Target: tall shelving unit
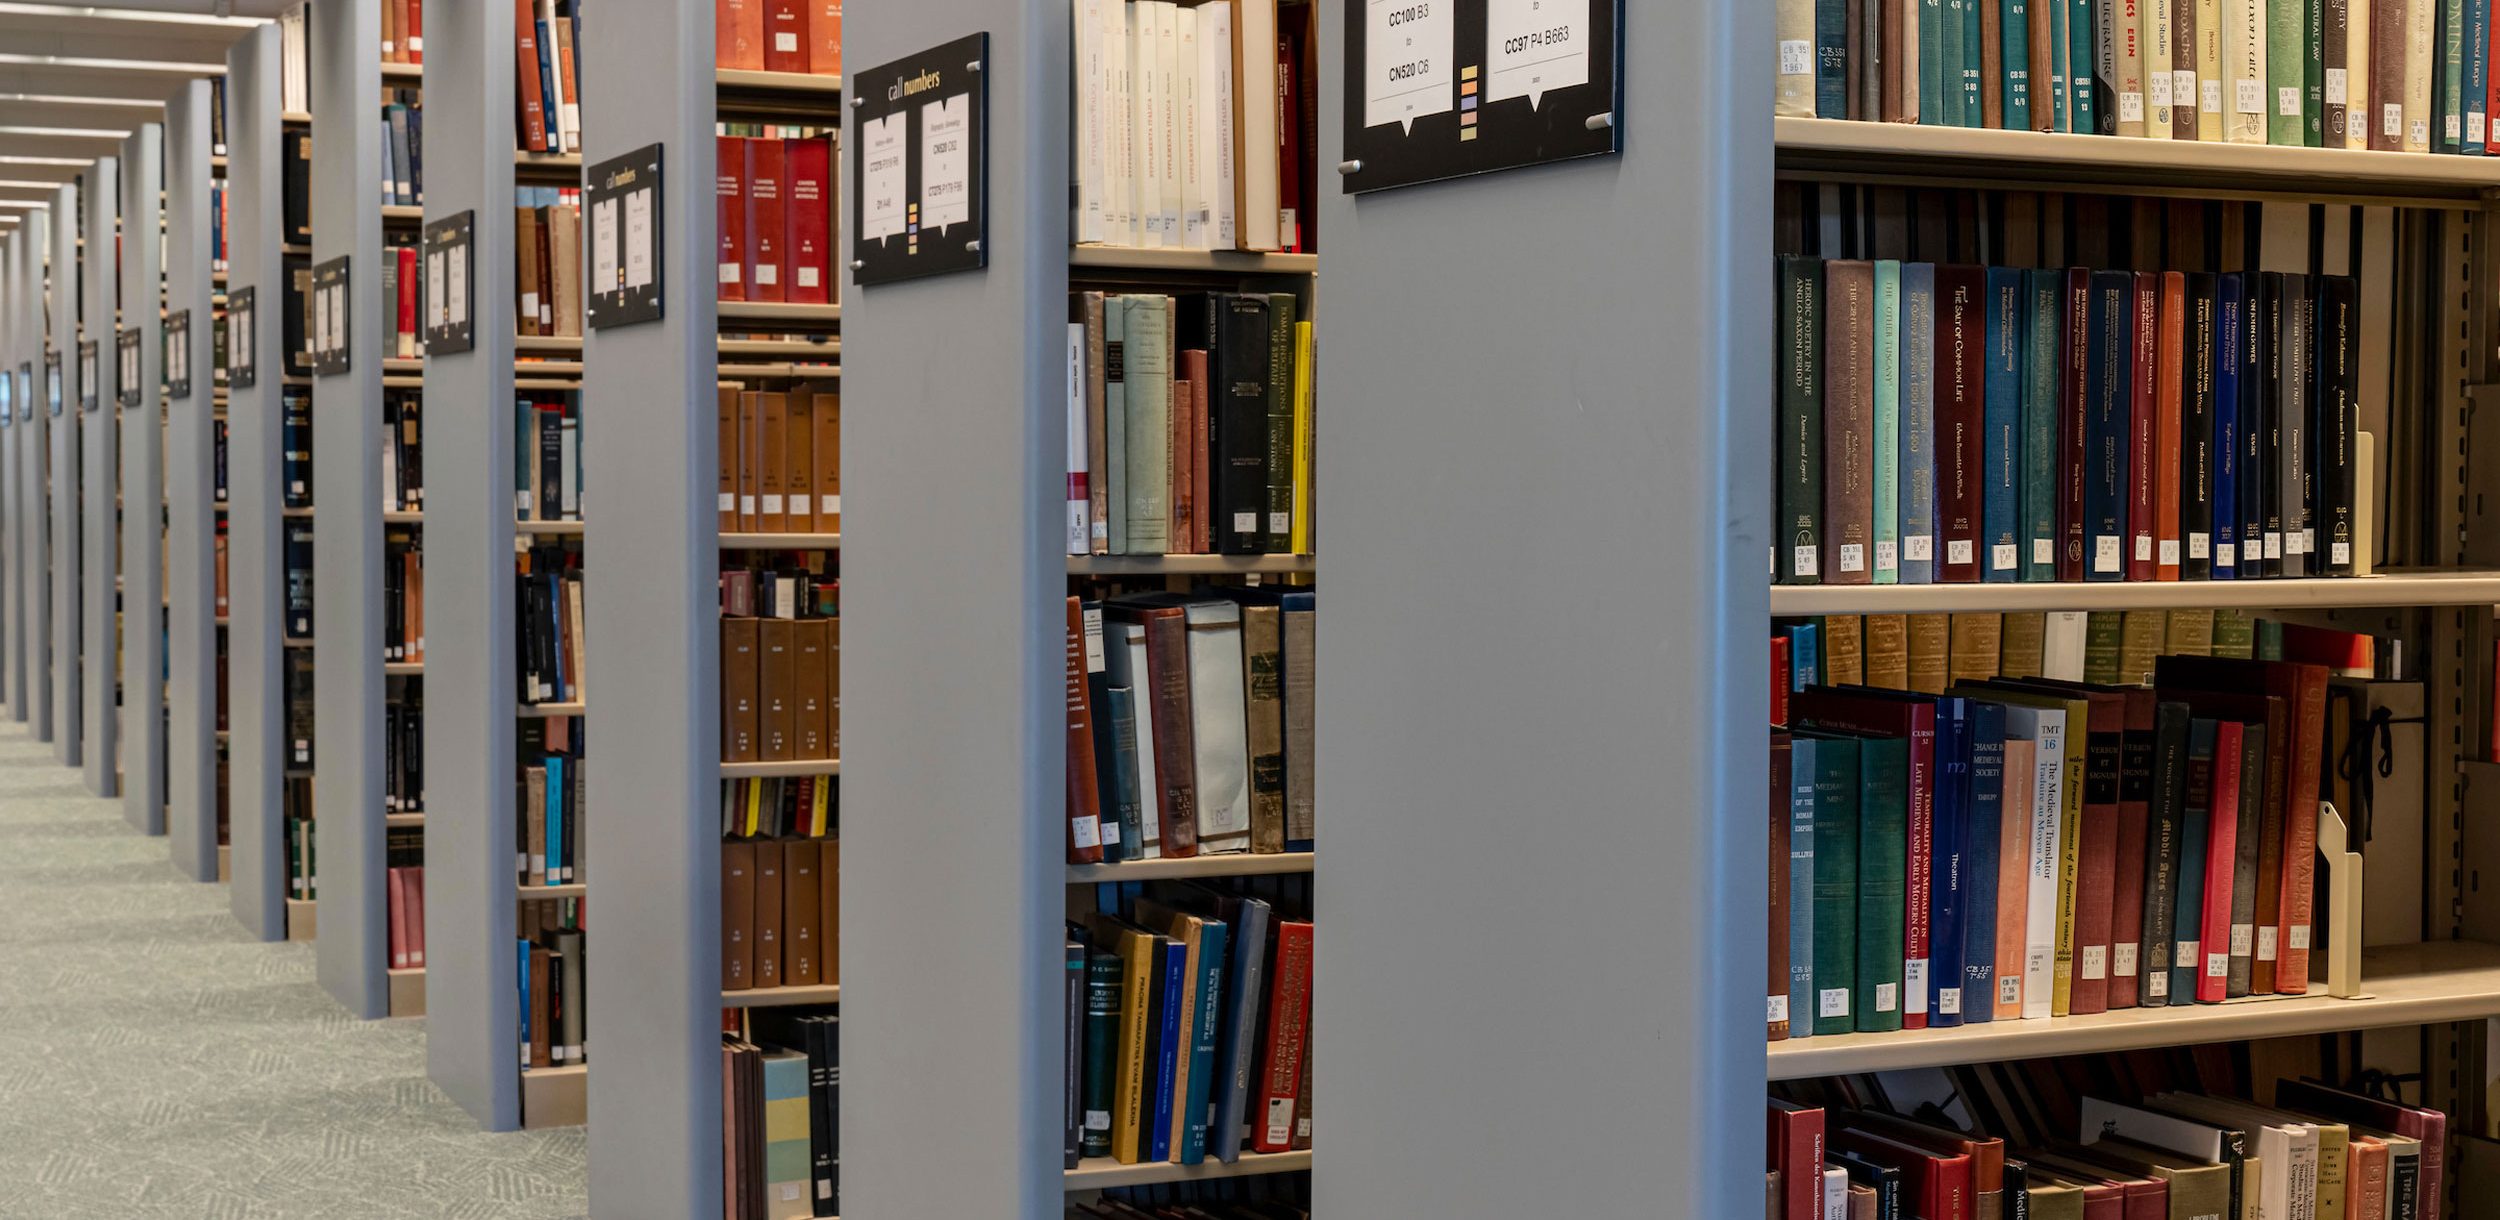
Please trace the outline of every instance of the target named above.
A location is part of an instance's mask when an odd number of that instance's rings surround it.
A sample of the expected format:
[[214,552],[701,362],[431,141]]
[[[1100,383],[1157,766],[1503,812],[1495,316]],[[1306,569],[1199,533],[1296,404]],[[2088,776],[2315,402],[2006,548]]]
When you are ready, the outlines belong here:
[[115,344],[122,320],[121,237],[123,157],[99,157],[85,176],[81,200],[84,224],[77,251],[80,331],[75,356],[81,367],[77,429],[76,495],[80,502],[76,545],[81,549],[78,627],[81,765],[88,792],[107,799],[119,797],[119,672],[116,664],[120,613],[120,432],[119,371]]
[[[421,619],[402,619],[402,643],[415,650],[412,658],[393,659],[382,651],[381,679],[384,744],[373,757],[376,814],[383,828],[382,870],[421,866],[426,822],[422,784],[395,809],[384,799],[393,784],[392,767],[408,744],[405,736],[393,741],[389,708],[400,707],[400,724],[414,723],[421,743],[425,663],[421,649]],[[408,287],[392,279],[398,248],[421,247],[422,203],[379,205],[386,242],[376,261],[377,281],[394,289],[380,298],[381,326],[370,349],[382,353],[384,407],[375,413],[376,454],[397,444],[391,433],[400,418],[388,403],[421,402],[424,383],[422,355],[423,265],[418,266],[419,331],[418,356],[398,356],[395,343],[385,352],[380,339],[395,334],[399,297]],[[424,514],[422,508],[395,507],[387,466],[373,470],[370,497],[379,505],[381,532],[374,588],[384,603],[383,643],[388,643],[391,590],[401,589],[388,570],[402,555],[413,553],[422,574]],[[385,902],[385,970],[389,1016],[422,1015],[426,1010],[426,968],[420,959],[393,966],[387,951],[387,927],[393,918],[410,920],[413,926],[402,929],[404,945],[415,945],[423,909],[404,896],[400,917],[388,915],[388,871],[359,874],[359,885],[369,885]],[[415,90],[419,105],[411,107],[411,122],[421,122],[422,64],[380,61],[381,96],[370,98],[353,121],[372,124],[383,145],[398,140],[382,107],[390,100]],[[393,844],[415,843],[413,859]],[[398,159],[413,158],[414,149],[399,149]],[[400,479],[412,488],[408,470],[402,465]]]
[[42,592],[48,567],[33,557],[42,539],[40,465],[42,407],[39,396],[44,340],[41,267],[48,210],[35,209],[7,237],[10,358],[6,372],[14,381],[16,403],[5,434],[5,475],[0,484],[5,490],[7,519],[0,522],[8,577],[0,606],[5,616],[5,679],[9,717],[18,724],[33,724],[44,683],[29,672],[43,666],[43,636],[38,625],[47,596]]
[[[216,430],[224,416],[225,391],[219,383],[215,341],[222,298],[214,265],[216,194],[223,161],[213,145],[213,96],[222,84],[201,78],[183,85],[168,102],[165,128],[166,294],[169,318],[160,362],[181,364],[191,375],[178,384],[167,368],[164,447],[167,692],[163,791],[173,859],[184,875],[202,883],[223,880],[226,869],[220,826],[223,735],[219,718],[221,689],[216,555],[222,510],[215,497]],[[172,317],[187,315],[188,325],[179,337],[171,327]]]
[[165,126],[144,122],[124,142],[122,187],[121,330],[138,332],[137,382],[121,388],[137,401],[120,403],[118,526],[107,539],[119,554],[117,638],[108,655],[117,677],[119,758],[116,779],[127,822],[145,834],[167,834],[166,804],[167,643],[164,354],[166,283]]
[[78,349],[83,333],[77,279],[86,177],[64,184],[55,195],[47,288],[51,341],[45,359],[58,363],[58,414],[47,413],[45,429],[49,450],[50,541],[51,576],[49,694],[55,760],[74,767],[81,761],[83,673],[81,666],[83,559],[79,489],[82,377]]

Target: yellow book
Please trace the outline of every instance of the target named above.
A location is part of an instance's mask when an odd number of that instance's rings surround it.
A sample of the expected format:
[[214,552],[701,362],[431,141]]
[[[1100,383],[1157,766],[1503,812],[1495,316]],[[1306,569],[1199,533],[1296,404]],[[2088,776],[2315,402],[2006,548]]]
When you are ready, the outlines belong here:
[[1998,613],[1963,612],[1950,615],[1950,650],[1949,679],[1954,682],[1986,680],[1997,676],[2001,651],[2002,621]]
[[1867,685],[1890,690],[1907,690],[1909,685],[1908,618],[1901,614],[1864,615],[1862,630],[1865,679]]
[[1823,617],[1823,659],[1826,683],[1834,685],[1863,685],[1865,680],[1865,656],[1862,642],[1860,617],[1853,615],[1832,615]]
[[1312,451],[1314,438],[1313,397],[1313,323],[1307,319],[1295,322],[1295,356],[1292,458],[1292,492],[1291,548],[1294,554],[1312,554]]

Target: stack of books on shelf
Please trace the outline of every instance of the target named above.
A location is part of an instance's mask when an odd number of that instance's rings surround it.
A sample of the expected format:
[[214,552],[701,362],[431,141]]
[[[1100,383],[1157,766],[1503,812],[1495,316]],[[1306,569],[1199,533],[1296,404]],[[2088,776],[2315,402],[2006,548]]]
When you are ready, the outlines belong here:
[[414,679],[392,679],[398,686],[386,702],[383,739],[384,757],[383,767],[384,807],[387,813],[421,813],[425,810],[423,737],[424,707],[421,683]]
[[718,391],[719,455],[718,520],[721,533],[838,533],[840,529],[840,395],[838,390],[805,388],[786,393],[747,391],[725,386]]
[[522,1019],[520,1048],[525,1069],[570,1066],[586,1062],[586,993],[585,931],[577,927],[548,930],[537,936],[519,938],[517,956]]
[[827,1006],[820,1011],[803,1013],[769,1009],[733,1013],[723,1033],[724,1216],[729,1220],[773,1220],[838,1216],[839,1007]]
[[516,131],[517,147],[529,153],[579,153],[582,149],[579,92],[575,55],[579,40],[579,15],[576,0],[512,0],[515,28],[517,118]]
[[718,300],[823,304],[833,302],[836,277],[831,264],[835,227],[835,133],[814,127],[725,123],[716,126],[718,251]]
[[715,0],[715,64],[720,69],[839,76],[842,70],[842,0]]
[[1776,581],[1795,584],[2160,580],[2351,575],[2361,526],[2356,496],[2359,347],[2356,280],[2334,275],[2034,269],[1784,256],[1780,263],[1778,525],[1771,561]]
[[2489,0],[2338,0],[2323,4],[2281,0],[2149,0],[2108,4],[2044,0],[1975,0],[1946,4],[1901,0],[1781,0],[1777,7],[1777,115],[1980,128],[2089,133],[2169,140],[2485,155],[2495,135],[2485,120],[2500,104],[2490,69],[2495,36]]
[[393,389],[385,392],[381,481],[384,512],[414,512],[423,510],[422,419],[422,394],[414,391]]
[[424,61],[423,16],[424,0],[377,0],[383,27],[382,62],[387,64],[422,65]]
[[520,854],[519,883],[525,887],[583,884],[580,862],[586,783],[586,759],[568,730],[550,730],[542,750],[523,753],[524,761],[517,817]]
[[2102,1057],[2027,1061],[1802,1081],[1776,1086],[1767,1104],[1764,1215],[1769,1220],[2021,1216],[2061,1218],[2307,1216],[2336,1220],[2435,1220],[2446,1211],[2448,1114],[2393,1098],[2266,1070],[2289,1056],[2260,1046],[2236,1061],[2230,1046],[2199,1046]]
[[384,147],[381,204],[388,206],[418,206],[424,203],[422,184],[422,108],[420,91],[412,89],[395,89],[385,92],[388,99],[382,109],[379,129]]
[[1121,1162],[1236,1163],[1244,1152],[1279,1153],[1310,1147],[1309,1055],[1313,935],[1308,877],[1237,878],[1235,885],[1105,883],[1082,894],[1090,909],[1070,924],[1066,943],[1068,1044],[1065,1167],[1075,1169],[1085,1157]]
[[518,558],[517,656],[519,660],[519,699],[524,705],[581,703],[585,698],[583,658],[583,579],[579,552],[566,547],[541,545],[523,552]]
[[581,308],[581,245],[580,190],[572,187],[516,187],[515,227],[516,289],[518,296],[516,322],[519,335],[579,338],[583,334]]
[[1072,34],[1074,199],[1072,223],[1076,242],[1151,248],[1308,252],[1315,249],[1318,5],[1275,0],[1218,0],[1196,5],[1161,0],[1077,0]]
[[2151,683],[2159,656],[2167,654],[2301,662],[2320,665],[2336,678],[2418,681],[2400,638],[2305,626],[2229,609],[2141,609],[2124,611],[1829,615],[1777,625],[1772,638],[1775,712],[1789,693],[1820,683],[1867,685],[1941,695],[1950,683],[2007,674],[2107,685]]
[[739,568],[721,574],[720,678],[723,712],[721,737],[724,761],[734,763],[836,760],[839,756],[840,625],[837,582],[807,572],[781,573]]
[[[312,819],[308,812],[298,817],[296,809],[309,810],[309,779],[289,779],[287,787],[287,813],[285,817],[286,861],[289,899],[303,901],[317,901],[315,858],[316,836]],[[297,799],[299,784],[302,798],[300,806]]]
[[394,526],[385,528],[383,569],[384,625],[384,661],[396,664],[420,664],[425,660],[423,601],[424,595],[422,534],[414,528]]
[[731,837],[721,844],[723,991],[838,984],[839,841],[800,827],[766,828],[766,838]]
[[515,497],[517,520],[547,522],[580,520],[584,472],[580,459],[581,402],[578,391],[530,391],[519,395],[515,412]]
[[290,642],[310,641],[313,637],[315,578],[312,527],[308,518],[290,516],[283,522],[284,546],[285,633]]
[[390,969],[423,969],[426,964],[425,946],[423,840],[419,832],[394,830],[387,833],[386,863],[387,939]]
[[1098,603],[1067,599],[1066,667],[1068,860],[1073,864],[1248,853],[1313,851],[1315,833],[1313,705],[1316,619],[1315,592],[1230,587],[1197,595],[1147,593]]
[[1310,554],[1313,544],[1311,463],[1314,444],[1312,326],[1294,293],[1195,292],[1177,295],[1072,293],[1067,348],[1068,554]]

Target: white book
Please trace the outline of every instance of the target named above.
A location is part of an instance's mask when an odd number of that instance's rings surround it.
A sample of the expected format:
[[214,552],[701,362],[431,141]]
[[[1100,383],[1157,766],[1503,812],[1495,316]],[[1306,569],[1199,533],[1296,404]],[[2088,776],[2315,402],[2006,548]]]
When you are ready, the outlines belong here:
[[1106,676],[1110,687],[1128,687],[1135,695],[1134,723],[1136,744],[1135,795],[1140,811],[1140,841],[1130,858],[1149,859],[1161,857],[1162,789],[1156,778],[1153,728],[1143,693],[1151,688],[1146,632],[1143,624],[1113,621],[1107,625],[1109,637],[1106,660]]
[[2222,53],[2227,82],[2224,98],[2224,137],[2228,142],[2267,143],[2266,91],[2267,83],[2266,0],[2224,0]]
[[2196,71],[2197,93],[2193,103],[2198,107],[2198,139],[2202,142],[2220,142],[2224,137],[2223,128],[2226,88],[2224,68],[2222,18],[2224,0],[2194,0],[2196,15]]
[[[1898,0],[1901,10],[1902,47],[1899,52],[1902,63],[1902,78],[1905,83],[1920,80],[1919,23],[1923,0]],[[1913,124],[1920,122],[1919,89],[1904,87],[1902,102],[1902,122]],[[2036,82],[2042,82],[2035,87],[2034,96],[2045,99],[2046,81],[2050,78],[2040,66],[2030,68]],[[1810,78],[1807,84],[1806,115],[1813,114],[1813,86]],[[2035,101],[2034,117],[2051,113]],[[1811,68],[1811,53],[1809,49],[1809,68]]]
[[2405,50],[2405,75],[2402,112],[2403,136],[2402,150],[2406,152],[2428,152],[2430,147],[2431,99],[2433,78],[2438,62],[2435,44],[2439,23],[2439,5],[2433,0],[2414,0],[2407,9],[2408,40]]
[[1160,60],[1155,51],[1158,7],[1168,7],[1168,0],[1137,0],[1131,7],[1130,43],[1132,66],[1132,150],[1131,171],[1136,178],[1132,195],[1137,216],[1138,245],[1151,248],[1166,245],[1161,218],[1163,209],[1160,143],[1151,135],[1161,128]]
[[[1775,11],[1775,34],[1777,50],[1775,116],[1816,117],[1815,0],[1777,0]],[[1905,65],[1904,81],[1917,81],[1916,73]],[[1916,48],[1915,35],[1904,38],[1909,48]],[[1915,12],[1915,2],[1909,6]]]
[[1198,845],[1201,854],[1239,853],[1249,851],[1248,768],[1240,606],[1230,601],[1194,602],[1185,607],[1192,730],[1196,762]]
[[2051,1016],[2055,980],[2058,903],[2062,846],[2066,711],[2032,708],[2008,704],[2006,708],[2006,734],[2035,740],[2033,784],[2022,979],[2022,1019],[2045,1019]]
[[1211,0],[1198,6],[1201,100],[1199,105],[1202,190],[1211,211],[1207,248],[1232,249],[1237,239],[1232,109],[1234,100],[1231,57],[1232,17],[1230,0]]
[[1110,136],[1105,153],[1111,184],[1109,231],[1113,242],[1133,246],[1142,243],[1142,224],[1138,210],[1138,189],[1135,160],[1138,154],[1136,136],[1137,120],[1133,22],[1136,8],[1130,3],[1107,0],[1104,13],[1107,73],[1112,94],[1109,99]]
[[1091,543],[1087,354],[1088,348],[1085,323],[1081,320],[1067,324],[1065,372],[1066,378],[1066,448],[1067,530],[1065,539],[1068,555],[1090,555]]
[[1280,249],[1281,205],[1278,161],[1279,135],[1275,101],[1277,74],[1277,0],[1236,0],[1234,18],[1235,149],[1239,248],[1254,250]]
[[1103,42],[1104,24],[1101,8],[1112,0],[1071,0],[1074,91],[1074,131],[1071,149],[1073,192],[1071,227],[1074,242],[1089,243],[1105,241],[1105,192],[1107,188],[1104,121],[1108,95],[1108,79]]
[[2344,148],[2367,149],[2370,125],[2374,120],[2370,113],[2371,99],[2370,0],[2347,0],[2348,18],[2346,29],[2347,66],[2344,70],[2347,113],[2344,135]]
[[1165,246],[1184,245],[1182,214],[1187,204],[1181,160],[1181,107],[1184,86],[1179,42],[1180,6],[1174,3],[1159,3],[1156,12],[1155,48],[1159,86],[1164,94],[1159,104],[1160,118],[1155,136],[1158,140],[1158,159],[1162,180],[1159,191]]
[[2172,70],[2173,12],[2175,4],[2193,0],[2143,0],[2143,77],[2146,94],[2146,138],[2173,139],[2172,112],[2175,77]]
[[2080,611],[2052,612],[2046,614],[2044,623],[2042,672],[2039,676],[2055,680],[2079,682],[2083,680],[2089,614]]
[[1849,1185],[1846,1169],[1833,1167],[1822,1170],[1821,1213],[1822,1220],[1849,1220]]
[[1178,95],[1174,140],[1179,153],[1176,161],[1183,203],[1181,218],[1182,248],[1209,249],[1209,220],[1212,209],[1204,191],[1207,180],[1202,167],[1201,120],[1203,76],[1199,46],[1199,14],[1194,6],[1177,6],[1176,70],[1175,79]]

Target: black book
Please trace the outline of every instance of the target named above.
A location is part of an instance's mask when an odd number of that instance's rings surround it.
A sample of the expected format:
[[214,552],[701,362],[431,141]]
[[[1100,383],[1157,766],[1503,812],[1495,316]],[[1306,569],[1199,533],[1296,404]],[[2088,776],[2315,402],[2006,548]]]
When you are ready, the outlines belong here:
[[310,394],[301,387],[287,387],[284,392],[282,410],[282,503],[285,508],[308,508],[312,506],[312,423]]
[[1079,1166],[1081,1136],[1084,1128],[1082,1099],[1083,1071],[1082,1057],[1085,1023],[1084,1000],[1086,988],[1087,953],[1084,943],[1072,931],[1063,943],[1063,1014],[1062,1029],[1063,1055],[1063,1112],[1062,1116],[1063,1168],[1072,1171]]
[[290,748],[289,770],[309,770],[314,764],[315,693],[312,655],[308,649],[288,650],[287,702]]
[[1779,584],[1820,584],[1819,559],[1823,492],[1821,360],[1821,260],[1804,256],[1783,256],[1780,261],[1779,346],[1778,512],[1772,559]]
[[2357,281],[2349,276],[2321,277],[2316,323],[2320,395],[2317,430],[2311,439],[2317,485],[2315,524],[2320,552],[2312,557],[2312,569],[2326,575],[2350,576],[2354,569],[2356,515],[2358,342]]
[[283,285],[282,336],[284,341],[283,370],[291,375],[308,376],[311,370],[308,336],[310,331],[309,312],[311,271],[301,260],[288,260],[281,277]]
[[1214,516],[1210,535],[1217,553],[1258,554],[1268,550],[1269,388],[1273,371],[1271,353],[1273,337],[1269,301],[1260,294],[1222,294],[1219,298],[1219,347],[1210,354],[1208,398],[1210,422],[1213,433],[1211,483]]
[[2174,997],[2170,993],[2172,951],[2176,941],[2176,904],[2186,805],[2190,712],[2187,703],[2163,702],[2156,704],[2152,748],[2143,903],[2139,1004],[2145,1007],[2192,1003],[2194,996]]
[[2279,408],[2274,421],[2277,436],[2276,469],[2270,517],[2278,518],[2282,537],[2281,560],[2274,573],[2286,577],[2308,576],[2307,552],[2312,530],[2308,515],[2309,479],[2307,442],[2312,401],[2311,299],[2308,278],[2301,273],[2283,273],[2280,288],[2281,324],[2277,337],[2276,366]]
[[554,1022],[557,1027],[555,1042],[562,1049],[566,1063],[583,1063],[586,1043],[586,932],[579,927],[556,930],[551,937],[558,960],[551,970],[562,1004]]
[[530,577],[523,573],[516,581],[515,589],[516,603],[516,658],[518,673],[518,697],[522,704],[534,704],[542,701],[542,673],[540,659],[536,645],[537,633],[535,629],[536,601]]
[[300,519],[292,519],[287,525],[285,546],[286,634],[292,640],[309,640],[313,637],[314,567],[312,528]]
[[312,234],[309,197],[311,138],[309,133],[289,132],[283,141],[282,196],[284,241],[290,244],[310,245]]
[[2210,579],[2213,568],[2215,447],[2215,382],[2218,332],[2217,277],[2210,273],[2196,272],[2187,274],[2187,365],[2182,376],[2180,528],[2186,544],[2182,561],[2181,578],[2192,580]]
[[1907,1220],[1903,1213],[1901,1191],[1901,1171],[1897,1166],[1882,1164],[1851,1151],[1827,1147],[1824,1154],[1827,1165],[1845,1169],[1852,1184],[1868,1187],[1876,1192],[1875,1220]]
[[562,520],[563,452],[562,416],[560,412],[541,410],[536,413],[538,446],[539,492],[537,520]]
[[218,419],[213,422],[213,500],[222,505],[228,501],[228,442],[227,420]]
[[[2268,509],[2273,505],[2272,486],[2276,472],[2273,415],[2276,402],[2272,365],[2273,337],[2279,324],[2279,273],[2263,273],[2248,278],[2253,288],[2246,332],[2247,346],[2241,380],[2243,392],[2239,421],[2243,438],[2236,484],[2241,518],[2241,577],[2246,578],[2272,576],[2280,550],[2279,517],[2269,525]],[[2272,545],[2266,545],[2271,529]]]

